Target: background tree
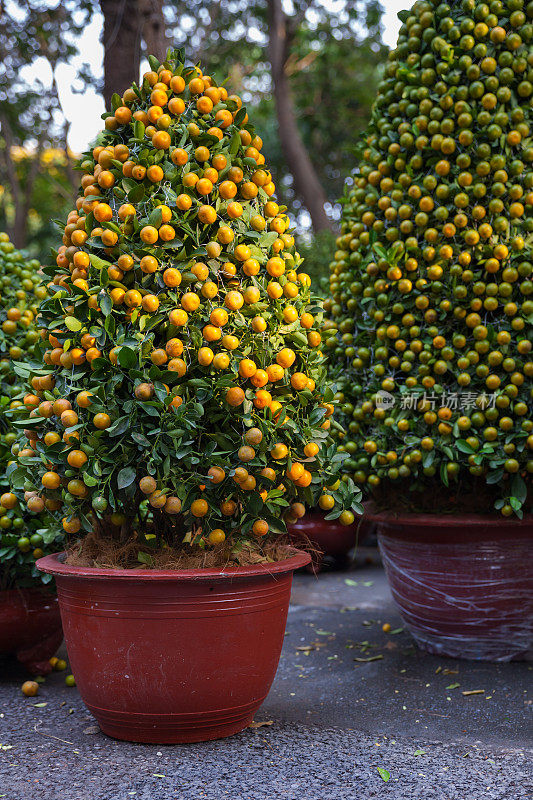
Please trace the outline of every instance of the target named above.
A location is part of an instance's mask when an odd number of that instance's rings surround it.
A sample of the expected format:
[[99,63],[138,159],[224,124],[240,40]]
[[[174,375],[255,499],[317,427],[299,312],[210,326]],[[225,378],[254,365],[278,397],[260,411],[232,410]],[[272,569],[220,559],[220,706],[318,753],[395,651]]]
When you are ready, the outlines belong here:
[[[0,24],[2,31],[0,42],[0,175],[3,192],[0,198],[0,224],[8,231],[15,246],[20,248],[27,244],[35,190],[51,159],[44,154],[58,148],[64,153],[61,165],[62,175],[60,181],[51,176],[52,198],[69,203],[74,193],[74,176],[66,142],[69,128],[61,109],[56,76],[58,67],[78,54],[76,41],[88,19],[91,8],[90,0],[67,0],[52,8],[42,2],[13,2],[0,5]],[[57,211],[57,205],[50,204],[48,217]],[[83,68],[84,80],[90,79],[88,70]],[[35,76],[29,83],[27,75]]]
[[195,54],[210,72],[222,72],[229,63],[231,88],[242,93],[245,102],[259,97],[254,115],[265,134],[265,144],[281,198],[291,204],[291,210],[308,211],[315,232],[327,229],[339,214],[333,206],[343,187],[344,177],[353,167],[355,141],[367,124],[386,53],[381,37],[381,4],[375,0],[337,3],[334,8],[318,1],[296,0],[286,9],[279,0],[260,0],[244,4],[223,0],[184,0],[167,4],[166,11],[172,41]]
[[139,82],[139,76],[142,50],[151,53],[160,58],[164,56],[169,45],[165,18],[163,0],[100,0],[100,7],[103,17],[102,41],[104,48],[104,81],[103,92],[106,108],[111,108],[111,97],[114,92],[122,92],[134,82]]
[[293,101],[287,68],[293,36],[293,27],[283,9],[281,0],[268,0],[268,20],[269,24],[268,47],[272,84],[272,90],[278,123],[278,131],[282,148],[286,161],[290,164],[296,192],[303,198],[312,220],[314,230],[317,232],[331,227],[331,222],[326,213],[326,195],[298,129],[295,106]]
[[[57,79],[58,69],[79,55],[80,38],[95,8],[91,0],[64,0],[56,5],[46,0],[12,0],[0,6],[0,24],[2,28],[0,47],[0,228],[6,231],[17,248],[29,247],[43,259],[48,258],[53,232],[52,216],[59,216],[71,204],[79,178],[74,170],[75,155],[69,151],[67,140],[70,126],[61,105]],[[142,44],[162,54],[167,50],[167,42],[162,0],[100,0],[103,18],[104,68],[103,94],[109,106],[110,100],[109,84],[126,87],[139,78]],[[84,64],[78,74],[85,85],[94,86],[98,80]]]
[[122,92],[135,81],[139,80],[141,43],[137,10],[138,0],[100,0],[100,6],[103,18],[102,42],[104,49],[104,77],[103,94],[106,108],[111,108],[111,97],[114,92]]
[[[260,126],[280,199],[298,216],[299,227],[310,230],[304,240],[315,271],[321,273],[320,253],[334,247],[332,229],[341,215],[336,200],[342,193],[344,182],[354,164],[354,144],[367,123],[386,51],[381,39],[381,7],[378,0],[340,0],[332,7],[319,0],[296,0],[288,6],[276,0],[135,0],[100,0],[99,6],[87,0],[67,0],[50,8],[53,0],[13,0],[0,13],[4,33],[0,47],[0,100],[4,100],[0,122],[0,226],[8,230],[18,246],[30,245],[41,258],[49,259],[50,216],[60,216],[77,180],[65,143],[69,128],[61,108],[56,80],[57,68],[79,56],[80,38],[91,14],[102,14],[103,81],[82,68],[85,83],[99,88],[110,109],[112,89],[120,91],[139,79],[143,53],[149,50],[163,56],[169,44],[185,47],[187,54],[201,62],[203,68],[218,76],[230,73],[228,88],[241,94]],[[15,145],[23,148],[15,160],[11,157]],[[321,232],[318,248],[311,233]]]

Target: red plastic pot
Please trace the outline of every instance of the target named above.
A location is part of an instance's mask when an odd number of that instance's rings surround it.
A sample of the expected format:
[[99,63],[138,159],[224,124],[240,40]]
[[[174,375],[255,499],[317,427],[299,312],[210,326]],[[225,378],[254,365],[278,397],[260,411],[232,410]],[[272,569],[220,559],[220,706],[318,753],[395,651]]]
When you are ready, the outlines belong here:
[[407,627],[421,648],[436,654],[476,660],[505,661],[523,657],[533,649],[533,561],[531,554],[533,539],[533,519],[513,520],[480,515],[448,516],[380,513],[372,516],[378,523],[378,539],[392,594]]
[[309,511],[295,523],[288,526],[288,533],[295,546],[310,546],[318,552],[313,557],[313,565],[308,568],[312,571],[320,571],[323,557],[327,556],[337,561],[345,560],[350,550],[356,546],[361,530],[358,536],[358,521],[349,526],[343,526],[336,520],[325,520],[325,514],[317,511]]
[[195,742],[225,737],[246,728],[268,693],[278,665],[285,631],[293,571],[309,562],[308,554],[300,552],[278,563],[222,569],[164,570],[122,570],[74,567],[63,564],[58,554],[38,560],[38,568],[55,576],[69,659],[81,696],[106,735],[135,742],[162,743]]
[[50,592],[44,590],[25,588],[0,591],[0,655],[14,655],[21,664],[31,673],[45,675],[52,670],[49,660],[55,653],[61,643],[63,637],[59,607],[57,597]]

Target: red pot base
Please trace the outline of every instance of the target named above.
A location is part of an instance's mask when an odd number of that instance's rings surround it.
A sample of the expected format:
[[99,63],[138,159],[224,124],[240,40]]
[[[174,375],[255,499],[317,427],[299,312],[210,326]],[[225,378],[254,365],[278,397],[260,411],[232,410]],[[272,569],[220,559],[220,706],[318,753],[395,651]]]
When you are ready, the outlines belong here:
[[86,703],[87,707],[96,719],[101,729],[106,735],[121,740],[155,744],[169,744],[192,743],[223,738],[239,733],[251,723],[255,714],[267,695],[239,708],[222,709],[202,714],[197,713],[185,714],[146,714],[131,712],[119,712],[109,709],[99,708]]

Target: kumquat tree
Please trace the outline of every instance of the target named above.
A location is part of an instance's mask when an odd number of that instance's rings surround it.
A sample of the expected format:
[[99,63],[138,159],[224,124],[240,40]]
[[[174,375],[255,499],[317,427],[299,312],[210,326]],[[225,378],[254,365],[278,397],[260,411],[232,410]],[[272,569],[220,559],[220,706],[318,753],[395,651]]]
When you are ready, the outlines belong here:
[[81,159],[81,193],[68,218],[54,267],[45,267],[49,292],[40,309],[42,364],[19,369],[30,373],[34,390],[25,396],[26,417],[16,422],[31,438],[13,475],[31,486],[30,504],[59,504],[65,533],[85,535],[93,542],[133,543],[131,559],[151,565],[160,549],[223,547],[237,559],[244,544],[260,553],[273,534],[284,534],[286,521],[295,520],[325,492],[332,498],[332,515],[350,525],[359,494],[351,480],[337,481],[341,459],[331,438],[332,389],[326,388],[320,330],[323,313],[296,251],[286,212],[273,198],[275,189],[256,133],[239,98],[195,67],[186,65],[181,51],[170,51],[163,65],[150,56],[150,70],[121,97],[115,94],[96,146]]
[[[348,430],[339,447],[350,455],[346,467],[358,485],[365,486],[386,505],[412,503],[414,508],[431,510],[440,505],[521,515],[530,505],[533,468],[533,279],[533,157],[531,117],[533,94],[533,3],[513,0],[447,2],[419,2],[399,16],[403,22],[397,47],[390,55],[352,187],[345,198],[342,231],[331,270],[331,299],[327,305],[333,323],[325,339],[334,363],[334,374],[342,373],[341,402]],[[442,492],[442,505],[433,492]]]
[[[5,233],[0,233],[0,485],[0,589],[30,585],[38,581],[48,582],[52,578],[37,571],[35,561],[44,555],[48,545],[54,546],[61,537],[61,533],[46,531],[46,515],[31,513],[45,510],[44,502],[40,500],[36,503],[28,494],[25,501],[22,483],[16,492],[11,489],[9,480],[10,464],[16,465],[15,457],[27,455],[17,442],[17,432],[11,424],[18,408],[23,407],[24,383],[15,373],[14,364],[22,359],[32,359],[39,336],[35,323],[38,302],[47,294],[38,275],[39,263],[36,259],[28,260],[16,249]],[[48,506],[54,507],[54,501],[47,501]]]

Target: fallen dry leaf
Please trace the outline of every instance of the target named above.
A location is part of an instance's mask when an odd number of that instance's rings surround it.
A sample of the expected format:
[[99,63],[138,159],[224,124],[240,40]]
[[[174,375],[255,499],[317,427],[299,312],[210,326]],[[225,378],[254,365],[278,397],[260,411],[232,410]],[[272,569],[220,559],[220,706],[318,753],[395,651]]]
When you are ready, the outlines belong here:
[[252,721],[248,727],[254,729],[270,726],[274,724],[274,720],[266,720],[268,721],[263,721],[255,722],[257,721]]
[[363,663],[375,661],[383,659],[383,655],[379,654],[381,655],[377,655],[365,658],[359,658],[357,657],[353,659],[354,661],[359,662],[363,662]]
[[100,729],[97,725],[93,725],[88,727],[83,730],[83,733],[87,735],[95,735],[100,733]]

